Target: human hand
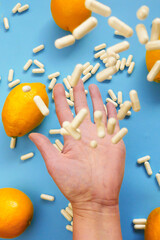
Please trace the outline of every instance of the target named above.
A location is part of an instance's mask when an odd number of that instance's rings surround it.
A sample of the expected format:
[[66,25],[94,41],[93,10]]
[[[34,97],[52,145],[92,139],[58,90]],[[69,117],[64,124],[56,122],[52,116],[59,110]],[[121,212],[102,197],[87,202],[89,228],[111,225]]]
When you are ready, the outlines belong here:
[[[74,140],[71,136],[64,136],[64,147],[61,154],[46,137],[40,134],[34,133],[30,134],[30,139],[34,142],[44,158],[48,171],[59,188],[66,197],[72,204],[74,212],[74,214],[81,215],[91,212],[98,212],[103,210],[101,209],[118,209],[118,203],[120,188],[122,183],[125,163],[125,147],[122,140],[116,145],[112,144],[111,139],[113,137],[107,134],[103,139],[98,138],[96,125],[90,121],[91,120],[83,85],[81,79],[78,84],[74,89],[74,94],[75,110],[76,114],[83,108],[88,109],[88,115],[80,127],[82,138],[78,141]],[[72,121],[73,117],[67,102],[66,100],[64,88],[61,84],[57,84],[54,89],[54,94],[57,117],[61,125],[65,121]],[[106,127],[107,125],[107,118],[102,99],[98,87],[92,83],[89,88],[89,89],[93,105],[93,111],[99,110],[103,112],[103,121]],[[117,112],[113,104],[109,103],[107,104],[108,118],[113,117],[117,119]],[[98,143],[98,147],[95,149],[90,148],[90,141],[95,139]],[[119,131],[119,125],[118,120],[117,121],[115,132]]]

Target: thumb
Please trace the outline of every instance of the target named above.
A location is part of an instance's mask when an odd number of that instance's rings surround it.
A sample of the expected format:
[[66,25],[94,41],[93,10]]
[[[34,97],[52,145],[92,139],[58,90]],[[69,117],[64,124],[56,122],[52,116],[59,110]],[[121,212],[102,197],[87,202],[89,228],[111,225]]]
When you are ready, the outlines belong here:
[[56,160],[59,160],[60,156],[61,158],[61,153],[57,150],[49,140],[48,138],[41,134],[37,133],[31,133],[30,135],[29,133],[29,138],[36,146],[40,152],[44,160],[49,173],[51,173],[53,169],[54,167],[55,169]]

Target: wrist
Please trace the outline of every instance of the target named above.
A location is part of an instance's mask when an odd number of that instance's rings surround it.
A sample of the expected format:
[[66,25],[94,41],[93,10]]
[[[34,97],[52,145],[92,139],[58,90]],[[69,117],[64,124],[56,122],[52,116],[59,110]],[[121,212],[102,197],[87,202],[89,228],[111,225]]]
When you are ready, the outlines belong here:
[[92,204],[87,203],[89,204],[84,204],[84,208],[76,208],[74,204],[73,203],[74,221],[73,225],[74,229],[73,234],[74,238],[72,239],[77,240],[82,239],[86,239],[86,235],[88,239],[97,240],[101,239],[102,240],[104,239],[113,240],[113,239],[122,240],[120,223],[119,206],[118,204],[114,205],[107,206],[105,205],[100,205],[96,203]]
[[87,203],[80,203],[72,204],[74,215],[78,215],[82,217],[92,218],[93,216],[93,215],[98,217],[99,216],[103,215],[104,216],[114,216],[119,215],[119,206],[118,202],[113,204],[111,203],[106,205],[93,202],[89,202]]

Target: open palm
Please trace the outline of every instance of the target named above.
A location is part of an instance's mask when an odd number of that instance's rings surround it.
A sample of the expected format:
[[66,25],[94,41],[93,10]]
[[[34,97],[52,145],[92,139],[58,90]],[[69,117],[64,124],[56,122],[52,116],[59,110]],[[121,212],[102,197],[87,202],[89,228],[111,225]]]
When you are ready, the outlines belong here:
[[[76,208],[87,208],[91,206],[91,203],[111,206],[118,204],[119,193],[123,178],[125,161],[125,146],[122,140],[116,145],[111,143],[111,136],[106,133],[106,137],[102,139],[98,138],[96,126],[91,120],[86,98],[83,84],[81,79],[78,84],[74,89],[74,94],[75,110],[76,114],[83,108],[88,109],[88,115],[80,127],[82,138],[78,141],[74,140],[71,136],[64,136],[64,147],[61,154],[46,137],[40,134],[34,133],[30,134],[30,139],[34,142],[44,158],[48,171],[59,188],[66,197],[73,205]],[[57,84],[54,89],[54,94],[57,117],[61,125],[65,121],[72,121],[73,117],[67,102],[66,99],[64,88],[61,84]],[[89,89],[92,100],[94,111],[99,110],[103,112],[103,122],[107,128],[107,118],[100,92],[96,85],[92,84]],[[113,117],[117,118],[116,110],[112,103],[108,103],[107,106],[108,114],[108,118]],[[98,142],[98,147],[94,149],[90,147],[90,141],[95,140]],[[116,129],[115,132],[119,131],[119,124],[117,119]]]

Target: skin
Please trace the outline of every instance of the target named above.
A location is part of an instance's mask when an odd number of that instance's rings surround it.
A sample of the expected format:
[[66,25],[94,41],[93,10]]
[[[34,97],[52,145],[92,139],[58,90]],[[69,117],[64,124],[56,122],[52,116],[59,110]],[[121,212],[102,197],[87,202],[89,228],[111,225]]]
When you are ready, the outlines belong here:
[[[80,80],[78,84],[74,89],[74,96],[75,110],[76,114],[83,108],[88,109],[88,115],[80,127],[82,136],[81,140],[77,141],[70,136],[64,136],[64,147],[61,154],[46,137],[37,133],[30,134],[29,137],[35,144],[41,153],[45,161],[49,173],[61,191],[72,204],[74,216],[73,231],[73,240],[87,239],[94,240],[107,240],[122,240],[119,211],[119,194],[124,174],[125,158],[125,146],[122,140],[116,145],[112,144],[111,141],[112,136],[108,135],[106,129],[106,134],[105,138],[101,139],[97,137],[97,129],[95,124],[91,122],[90,114],[82,81]],[[72,121],[73,117],[65,97],[65,92],[62,84],[57,84],[54,89],[55,104],[56,108],[56,113],[61,126],[64,121]],[[107,118],[100,92],[97,86],[92,84],[89,89],[93,105],[93,111],[100,110],[103,114],[103,122],[107,128]],[[112,103],[107,103],[108,118],[113,117],[117,118],[117,113],[115,108]],[[97,149],[92,149],[89,145],[91,140],[95,140],[99,143]],[[119,131],[119,124],[117,119],[115,133]]]

